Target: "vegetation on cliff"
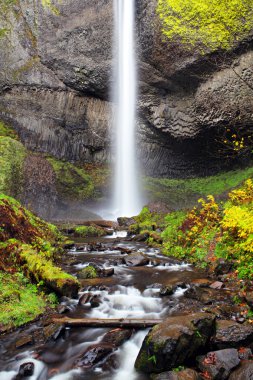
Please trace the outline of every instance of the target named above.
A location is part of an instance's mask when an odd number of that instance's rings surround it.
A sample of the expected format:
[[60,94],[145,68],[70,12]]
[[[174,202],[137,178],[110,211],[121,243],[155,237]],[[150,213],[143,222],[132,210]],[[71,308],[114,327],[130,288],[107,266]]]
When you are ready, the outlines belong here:
[[0,213],[1,217],[0,234],[0,270],[1,292],[0,319],[0,325],[17,326],[32,319],[44,310],[47,304],[47,298],[49,297],[42,294],[38,295],[38,290],[36,284],[48,293],[54,291],[60,295],[67,295],[71,296],[77,293],[79,284],[75,278],[62,271],[59,267],[55,266],[54,262],[61,252],[62,237],[56,227],[43,221],[21,206],[19,202],[10,197],[0,194]]
[[160,245],[158,236],[162,242],[161,246],[164,253],[196,264],[203,267],[222,258],[232,263],[239,278],[253,279],[253,265],[252,261],[253,245],[253,183],[252,179],[248,179],[237,189],[230,191],[225,201],[217,202],[213,195],[209,195],[204,199],[199,199],[198,205],[189,211],[175,211],[165,215],[158,215],[150,212],[148,208],[144,208],[134,224],[131,228],[134,233],[147,233],[149,244]]
[[203,51],[207,50],[212,51],[220,48],[227,49],[231,47],[234,43],[243,39],[250,32],[253,27],[253,12],[251,0],[182,0],[158,0],[157,12],[162,22],[163,32],[168,39],[181,44],[188,48],[195,47]]
[[1,153],[0,158],[0,191],[13,196],[18,196],[22,192],[23,182],[22,170],[24,162],[27,152],[25,148],[22,143],[18,141],[16,133],[9,127],[0,121],[0,149]]

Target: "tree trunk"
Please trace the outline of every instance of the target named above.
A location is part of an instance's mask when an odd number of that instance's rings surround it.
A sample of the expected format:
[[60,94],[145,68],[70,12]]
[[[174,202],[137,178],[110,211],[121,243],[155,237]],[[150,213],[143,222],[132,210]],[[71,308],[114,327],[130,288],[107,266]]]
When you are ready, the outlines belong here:
[[53,318],[53,323],[63,324],[68,326],[97,327],[99,328],[104,327],[123,327],[140,328],[144,328],[151,327],[162,322],[162,319],[103,319],[89,318],[75,319],[65,317],[63,318]]

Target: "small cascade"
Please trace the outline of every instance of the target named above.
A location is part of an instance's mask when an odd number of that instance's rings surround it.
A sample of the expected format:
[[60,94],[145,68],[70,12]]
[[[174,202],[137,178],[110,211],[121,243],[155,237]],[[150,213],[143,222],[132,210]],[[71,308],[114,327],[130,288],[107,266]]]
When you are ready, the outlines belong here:
[[136,142],[135,133],[136,117],[135,119],[137,89],[136,78],[135,35],[134,31],[135,29],[134,17],[135,13],[135,0],[114,0],[115,16],[115,40],[116,46],[115,50],[117,55],[116,82],[114,93],[114,99],[117,105],[117,109],[115,121],[116,141],[116,155],[115,184],[113,206],[116,217],[121,216],[132,216],[138,214],[141,209],[136,158]]

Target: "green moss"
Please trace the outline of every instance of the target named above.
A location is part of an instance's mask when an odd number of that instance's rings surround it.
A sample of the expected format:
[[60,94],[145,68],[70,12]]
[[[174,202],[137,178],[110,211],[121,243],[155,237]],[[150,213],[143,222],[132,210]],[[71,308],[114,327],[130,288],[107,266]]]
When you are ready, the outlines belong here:
[[11,127],[5,123],[1,121],[0,122],[0,137],[9,137],[15,140],[18,140],[18,136],[16,132],[17,131],[14,131],[12,127]]
[[81,270],[79,274],[79,277],[85,279],[90,279],[97,278],[98,276],[98,274],[96,268],[91,265],[90,265],[86,267]]
[[32,320],[45,311],[46,301],[44,297],[39,295],[36,286],[28,283],[27,279],[20,273],[12,274],[3,273],[1,270],[0,273],[0,328],[7,325],[9,327],[17,327]]
[[75,235],[79,237],[97,237],[106,235],[105,231],[101,228],[93,226],[81,226],[75,228]]
[[190,48],[194,47],[201,51],[213,51],[220,48],[225,49],[229,49],[236,42],[247,36],[253,27],[253,9],[251,0],[165,0],[158,0],[157,12],[162,22],[163,32],[168,39],[183,44],[186,48]]
[[199,198],[211,194],[217,196],[218,198],[224,196],[227,192],[241,184],[244,180],[253,176],[253,167],[250,167],[243,170],[230,171],[211,176],[201,178],[181,179],[154,178],[148,177],[144,178],[144,187],[147,192],[150,199],[163,201],[168,204],[170,208],[175,210],[179,209],[188,208],[194,205]]
[[57,181],[56,185],[58,193],[66,199],[73,200],[84,200],[92,197],[94,190],[94,185],[90,176],[86,173],[84,169],[77,167],[72,164],[68,162],[61,161],[51,157],[47,158],[47,159],[52,166],[56,174]]
[[13,196],[17,196],[21,194],[23,185],[23,165],[27,152],[23,145],[19,142],[9,137],[0,137],[0,149],[1,153],[0,158],[0,191]]

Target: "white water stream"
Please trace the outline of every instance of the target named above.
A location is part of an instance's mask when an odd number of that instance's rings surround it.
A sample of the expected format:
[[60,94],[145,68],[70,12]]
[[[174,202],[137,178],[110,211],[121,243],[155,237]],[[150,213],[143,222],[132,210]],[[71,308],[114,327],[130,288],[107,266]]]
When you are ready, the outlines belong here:
[[113,207],[115,211],[116,216],[125,216],[129,217],[138,214],[141,209],[140,195],[139,192],[136,153],[136,140],[135,133],[136,117],[135,119],[137,88],[136,73],[135,40],[135,0],[114,0],[115,16],[115,39],[117,59],[116,78],[116,88],[113,92],[117,108],[115,123],[116,139],[116,165],[114,197]]

